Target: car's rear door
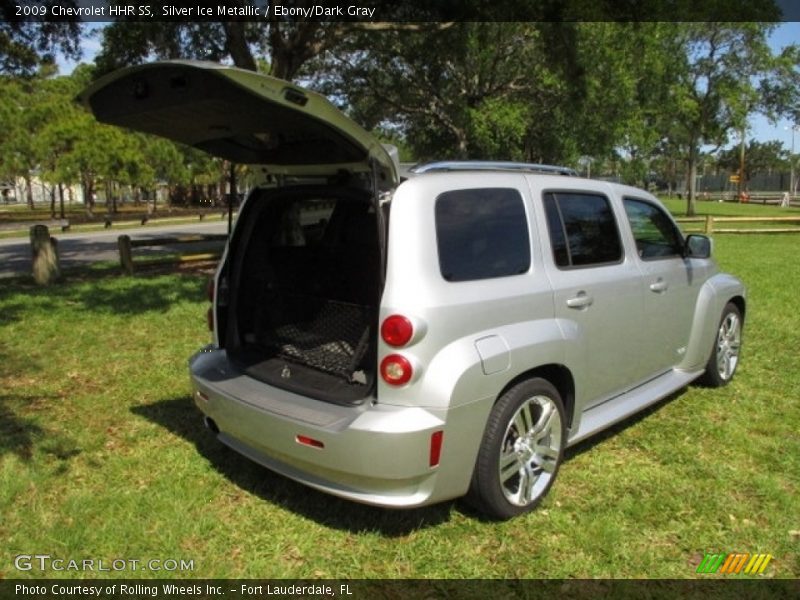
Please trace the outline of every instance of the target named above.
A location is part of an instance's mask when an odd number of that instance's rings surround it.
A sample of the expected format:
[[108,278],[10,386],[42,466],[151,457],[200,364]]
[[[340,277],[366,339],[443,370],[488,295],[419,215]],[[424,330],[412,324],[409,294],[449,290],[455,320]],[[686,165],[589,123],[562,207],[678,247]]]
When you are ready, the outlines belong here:
[[567,354],[575,379],[578,408],[584,409],[602,402],[631,387],[645,376],[640,360],[640,338],[643,316],[640,270],[626,255],[611,197],[598,187],[588,184],[585,189],[568,188],[544,189],[541,194],[547,234],[549,248],[544,248],[545,268],[554,289],[555,314],[564,329],[568,341]]

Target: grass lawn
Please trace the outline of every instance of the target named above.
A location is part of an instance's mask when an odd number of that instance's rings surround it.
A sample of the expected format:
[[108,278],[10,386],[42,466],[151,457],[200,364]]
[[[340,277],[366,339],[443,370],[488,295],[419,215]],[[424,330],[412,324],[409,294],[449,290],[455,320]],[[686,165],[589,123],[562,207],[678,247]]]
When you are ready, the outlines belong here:
[[[746,203],[730,202],[721,202],[697,199],[695,207],[696,215],[701,216],[710,215],[715,216],[738,217],[772,217],[791,216],[800,218],[800,206],[794,205],[787,208],[782,208],[776,205],[766,205],[755,202]],[[670,198],[659,196],[663,204],[677,217],[682,217],[686,215],[687,201],[674,196]]]
[[[316,492],[279,477],[221,446],[205,431],[189,397],[186,358],[207,340],[203,277],[181,274],[75,279],[45,291],[19,281],[0,284],[0,574],[0,578],[41,577],[41,571],[16,571],[13,558],[19,554],[45,554],[64,559],[192,560],[194,571],[124,571],[124,577],[394,578],[693,577],[704,552],[770,553],[774,556],[763,577],[800,578],[800,362],[796,293],[800,286],[800,270],[796,265],[800,236],[717,236],[716,253],[722,267],[741,276],[749,286],[749,300],[743,361],[735,382],[720,391],[691,387],[644,414],[570,450],[555,486],[538,511],[506,523],[488,523],[456,501],[414,511],[391,511],[357,505]],[[82,577],[82,572],[48,572],[44,576]]]

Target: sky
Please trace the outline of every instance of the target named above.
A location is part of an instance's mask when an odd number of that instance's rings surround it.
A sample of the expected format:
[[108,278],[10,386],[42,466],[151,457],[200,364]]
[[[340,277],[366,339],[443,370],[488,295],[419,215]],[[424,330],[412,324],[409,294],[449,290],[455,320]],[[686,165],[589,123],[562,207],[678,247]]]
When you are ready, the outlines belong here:
[[[750,121],[750,126],[747,136],[748,141],[752,139],[761,142],[776,140],[780,141],[786,150],[791,150],[793,136],[795,153],[800,152],[800,128],[792,132],[791,122],[784,118],[772,124],[766,117],[760,115],[752,115]],[[794,43],[800,43],[800,21],[783,22],[775,29],[770,37],[770,44],[775,54],[784,47]],[[91,62],[100,49],[101,41],[101,30],[105,23],[91,23],[87,25],[92,34],[82,42],[83,62]],[[76,63],[64,60],[61,56],[57,61],[61,73],[68,74],[74,69]],[[732,143],[738,143],[738,139],[732,136]]]
[[[754,115],[751,119],[751,130],[748,135],[748,139],[753,138],[761,142],[779,140],[787,150],[791,150],[792,139],[794,133],[795,152],[800,151],[800,131],[791,131],[791,122],[783,119],[774,124],[770,123],[766,118],[760,115]],[[785,46],[795,43],[800,43],[800,22],[787,22],[780,25],[773,33],[770,38],[770,44],[775,54]]]

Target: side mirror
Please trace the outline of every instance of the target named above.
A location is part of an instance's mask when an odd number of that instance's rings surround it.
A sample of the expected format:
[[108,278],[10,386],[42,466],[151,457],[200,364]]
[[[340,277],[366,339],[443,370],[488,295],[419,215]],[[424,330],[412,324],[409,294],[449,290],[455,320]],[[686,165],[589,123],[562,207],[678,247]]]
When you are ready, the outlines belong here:
[[685,250],[686,257],[691,258],[707,259],[712,255],[712,240],[705,235],[697,234],[691,234],[686,237]]

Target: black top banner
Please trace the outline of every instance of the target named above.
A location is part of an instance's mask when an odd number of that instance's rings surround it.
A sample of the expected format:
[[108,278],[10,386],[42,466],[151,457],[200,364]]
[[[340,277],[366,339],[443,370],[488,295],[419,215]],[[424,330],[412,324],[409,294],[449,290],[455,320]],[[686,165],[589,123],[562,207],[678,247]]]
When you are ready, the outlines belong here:
[[11,22],[71,21],[94,22],[132,21],[140,22],[157,21],[297,21],[407,22],[412,23],[453,21],[548,21],[552,22],[645,21],[800,21],[800,4],[794,0],[467,0],[428,0],[424,5],[382,0],[238,0],[196,1],[74,0],[0,0],[3,20]]

